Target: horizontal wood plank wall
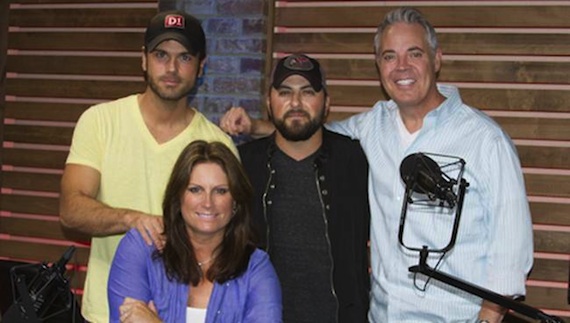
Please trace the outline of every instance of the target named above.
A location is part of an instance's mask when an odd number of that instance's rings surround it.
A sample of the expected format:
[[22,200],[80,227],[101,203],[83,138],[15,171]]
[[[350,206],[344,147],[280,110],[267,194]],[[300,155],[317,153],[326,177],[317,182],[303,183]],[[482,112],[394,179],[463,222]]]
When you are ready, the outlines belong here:
[[[3,114],[2,176],[0,202],[0,259],[11,259],[33,263],[57,261],[69,245],[74,244],[77,248],[70,270],[74,274],[72,284],[81,295],[89,249],[89,238],[62,229],[58,221],[59,184],[76,120],[85,109],[94,104],[114,99],[144,90],[144,82],[140,66],[144,30],[149,20],[157,11],[157,0],[12,0],[9,6],[5,93],[5,102],[1,109]],[[10,290],[5,285],[0,290]]]
[[411,5],[421,10],[436,28],[444,55],[439,81],[458,86],[465,102],[488,113],[504,128],[515,141],[522,162],[534,225],[535,265],[528,283],[527,304],[570,321],[570,307],[566,300],[570,254],[570,1],[275,1],[274,6],[274,29],[267,57],[271,60],[296,51],[305,52],[321,60],[327,74],[332,103],[331,119],[341,119],[369,109],[376,101],[385,98],[380,90],[373,54],[373,38],[377,25],[388,11],[403,5]]

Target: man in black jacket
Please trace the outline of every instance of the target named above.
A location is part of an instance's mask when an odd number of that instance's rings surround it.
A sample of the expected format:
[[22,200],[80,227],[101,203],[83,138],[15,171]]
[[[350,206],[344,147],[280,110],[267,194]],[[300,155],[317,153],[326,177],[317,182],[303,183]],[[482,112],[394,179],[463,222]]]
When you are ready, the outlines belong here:
[[242,161],[250,177],[255,191],[253,208],[255,224],[260,234],[261,246],[269,252],[281,282],[283,293],[284,321],[297,323],[308,322],[365,322],[369,305],[369,284],[367,244],[369,237],[369,211],[367,187],[368,166],[363,152],[358,142],[326,130],[323,126],[330,109],[330,99],[327,92],[325,77],[317,61],[303,54],[294,54],[280,60],[272,73],[272,82],[267,98],[268,113],[276,129],[272,136],[247,143],[238,147]]

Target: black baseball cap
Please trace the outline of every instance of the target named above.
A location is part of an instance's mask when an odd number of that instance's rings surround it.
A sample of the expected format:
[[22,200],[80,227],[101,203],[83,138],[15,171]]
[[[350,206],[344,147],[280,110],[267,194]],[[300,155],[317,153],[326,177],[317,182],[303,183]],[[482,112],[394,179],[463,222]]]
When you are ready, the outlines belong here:
[[326,82],[325,75],[318,61],[304,54],[297,53],[285,57],[279,60],[274,69],[272,75],[272,85],[276,90],[286,78],[292,75],[300,75],[307,79],[315,91],[320,92],[322,88],[326,91]]
[[204,31],[199,20],[191,15],[181,11],[176,10],[161,12],[154,16],[150,21],[145,33],[145,47],[148,52],[152,51],[162,42],[168,40],[175,40],[182,44],[192,55],[200,54],[201,58],[206,56],[206,40]]

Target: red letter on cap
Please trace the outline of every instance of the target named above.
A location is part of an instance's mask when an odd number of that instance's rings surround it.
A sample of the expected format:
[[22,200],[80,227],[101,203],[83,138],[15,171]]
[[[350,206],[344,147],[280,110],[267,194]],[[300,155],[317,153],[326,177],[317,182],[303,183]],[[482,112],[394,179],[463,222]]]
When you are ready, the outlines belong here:
[[184,19],[182,16],[174,15],[168,15],[165,19],[165,28],[184,28]]

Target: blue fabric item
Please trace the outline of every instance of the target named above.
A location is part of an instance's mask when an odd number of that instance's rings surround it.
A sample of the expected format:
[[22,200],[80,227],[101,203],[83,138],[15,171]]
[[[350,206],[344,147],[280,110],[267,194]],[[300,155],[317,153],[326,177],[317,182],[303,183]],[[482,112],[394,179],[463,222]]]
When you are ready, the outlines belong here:
[[[438,85],[438,89],[447,99],[437,108],[426,115],[417,138],[406,148],[402,143],[398,129],[398,107],[394,101],[380,101],[369,111],[326,126],[331,130],[359,139],[370,164],[369,195],[371,210],[371,250],[372,288],[369,318],[371,322],[472,322],[476,320],[482,299],[432,279],[424,293],[414,287],[413,275],[407,269],[419,263],[419,253],[405,249],[398,243],[398,230],[405,188],[398,169],[404,157],[416,152],[434,153],[459,157],[466,161],[464,177],[470,185],[467,190],[455,247],[448,253],[437,269],[445,273],[505,295],[524,295],[526,276],[533,264],[533,239],[531,218],[520,164],[513,142],[489,116],[462,103],[457,87]],[[449,229],[453,216],[441,210],[409,207],[404,236],[406,245],[420,248],[424,245],[444,247],[451,234]],[[439,255],[431,253],[427,264],[435,268]],[[418,275],[418,286],[425,285],[426,276]]]
[[[147,245],[138,231],[131,229],[121,241],[112,264],[108,286],[108,297],[110,308],[110,322],[119,322],[119,308],[126,296],[147,302],[153,300],[158,311],[160,318],[165,322],[185,322],[189,287],[185,284],[168,280],[162,260],[153,260],[152,254],[156,248]],[[251,255],[247,271],[240,276],[221,284],[215,283],[207,309],[206,323],[218,322],[281,322],[282,310],[280,285],[276,274],[267,254],[257,248]]]

